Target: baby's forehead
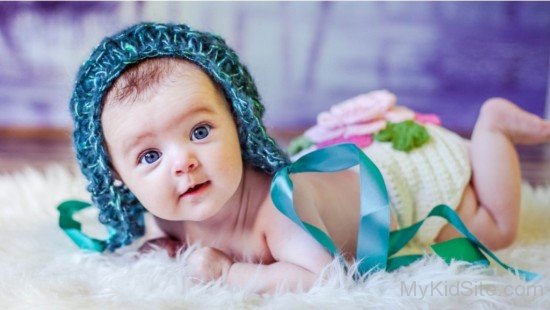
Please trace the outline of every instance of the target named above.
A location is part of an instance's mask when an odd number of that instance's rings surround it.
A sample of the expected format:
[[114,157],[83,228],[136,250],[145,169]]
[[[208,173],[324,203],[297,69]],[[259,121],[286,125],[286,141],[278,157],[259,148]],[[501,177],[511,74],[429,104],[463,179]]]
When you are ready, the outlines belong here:
[[103,102],[104,107],[113,103],[131,103],[146,100],[153,96],[164,86],[171,83],[176,83],[184,78],[188,87],[201,86],[209,88],[213,91],[223,93],[221,86],[217,83],[201,68],[197,65],[185,59],[169,57],[147,59],[131,65],[124,70],[121,74],[113,83],[105,95]]

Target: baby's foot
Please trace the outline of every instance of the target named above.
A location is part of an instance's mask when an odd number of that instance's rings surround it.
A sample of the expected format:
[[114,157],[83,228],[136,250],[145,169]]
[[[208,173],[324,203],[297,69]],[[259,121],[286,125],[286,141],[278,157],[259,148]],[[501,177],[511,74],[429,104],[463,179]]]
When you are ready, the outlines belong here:
[[550,142],[550,122],[539,117],[522,109],[513,103],[503,98],[493,98],[486,101],[483,106],[481,114],[485,117],[491,118],[491,123],[498,128],[509,137],[514,144],[538,144]]

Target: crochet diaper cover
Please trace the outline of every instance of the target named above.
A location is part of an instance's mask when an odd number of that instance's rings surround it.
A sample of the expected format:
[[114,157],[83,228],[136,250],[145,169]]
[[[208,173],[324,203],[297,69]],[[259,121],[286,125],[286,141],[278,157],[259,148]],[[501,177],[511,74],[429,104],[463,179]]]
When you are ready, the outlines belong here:
[[[376,165],[382,174],[390,197],[390,207],[394,214],[400,227],[406,227],[424,218],[436,205],[445,204],[455,210],[460,203],[463,193],[471,178],[471,169],[468,156],[467,141],[458,135],[440,126],[440,121],[436,116],[416,113],[404,107],[396,106],[396,96],[386,91],[374,91],[345,101],[320,114],[317,125],[309,129],[304,135],[310,146],[303,149],[292,157],[293,161],[305,154],[321,147],[342,142],[349,142],[357,144]],[[411,131],[419,128],[424,131],[425,141],[415,146],[413,142],[405,151],[396,148],[395,143],[377,140],[377,136],[390,127],[405,121],[413,123]],[[446,222],[441,218],[432,218],[421,228],[415,238],[422,244],[432,243]],[[357,167],[351,169],[358,171]]]

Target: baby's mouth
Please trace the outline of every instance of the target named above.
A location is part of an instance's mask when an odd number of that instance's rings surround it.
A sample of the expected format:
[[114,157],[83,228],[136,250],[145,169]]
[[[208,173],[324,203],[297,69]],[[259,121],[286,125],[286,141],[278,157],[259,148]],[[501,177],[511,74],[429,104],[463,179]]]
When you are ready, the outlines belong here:
[[199,191],[204,188],[210,184],[210,181],[206,181],[206,182],[201,183],[194,186],[190,188],[185,192],[180,196],[184,196],[195,193]]

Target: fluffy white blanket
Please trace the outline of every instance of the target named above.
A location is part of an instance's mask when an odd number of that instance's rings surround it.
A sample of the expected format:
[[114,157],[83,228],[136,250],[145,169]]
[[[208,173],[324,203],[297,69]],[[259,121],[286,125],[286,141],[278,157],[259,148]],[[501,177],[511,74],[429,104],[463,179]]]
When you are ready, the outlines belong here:
[[[473,307],[477,308],[511,306],[515,307],[546,308],[550,307],[550,246],[550,187],[534,189],[524,184],[522,203],[522,214],[518,241],[510,248],[496,253],[503,261],[513,266],[540,273],[544,278],[534,283],[526,283],[505,272],[493,263],[492,268],[474,267],[458,262],[447,265],[435,257],[428,257],[410,266],[391,273],[379,272],[362,281],[354,281],[335,264],[327,269],[326,281],[319,283],[308,293],[280,293],[261,296],[245,290],[233,290],[217,283],[202,285],[195,284],[186,276],[185,255],[176,260],[171,260],[161,252],[149,254],[136,261],[133,246],[122,253],[105,255],[85,253],[77,249],[58,227],[56,206],[63,200],[71,198],[87,199],[84,182],[80,175],[65,167],[53,166],[43,172],[27,169],[14,174],[0,176],[0,309],[40,308],[119,308],[191,308],[200,307],[247,308],[256,307],[279,308],[355,308],[359,307],[394,308],[418,308],[428,306],[442,308]],[[103,229],[88,211],[79,218],[89,233],[100,236]]]

